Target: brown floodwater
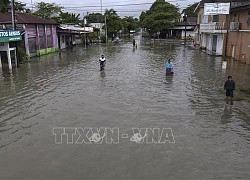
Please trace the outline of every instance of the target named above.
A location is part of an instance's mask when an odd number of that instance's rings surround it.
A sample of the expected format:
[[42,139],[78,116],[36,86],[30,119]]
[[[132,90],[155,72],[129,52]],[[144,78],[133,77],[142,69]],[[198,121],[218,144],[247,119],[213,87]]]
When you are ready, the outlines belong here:
[[[250,175],[250,116],[247,102],[237,102],[232,106],[226,105],[224,98],[223,85],[228,75],[232,75],[237,87],[250,85],[250,66],[229,60],[226,71],[221,68],[222,61],[221,57],[210,56],[190,46],[160,42],[156,42],[155,46],[149,41],[137,37],[138,49],[133,49],[131,42],[126,41],[121,43],[107,46],[103,45],[92,45],[85,50],[83,46],[79,46],[63,51],[33,59],[30,63],[22,64],[20,68],[10,71],[6,69],[0,70],[0,178],[37,179],[165,179],[248,179]],[[121,133],[131,135],[133,128],[171,128],[176,143],[145,143],[138,144],[127,139],[119,137],[119,144],[95,143],[67,144],[64,135],[62,144],[56,144],[53,130],[57,127],[86,128],[117,127]],[[165,77],[165,62],[171,57],[174,64],[174,76]],[[100,72],[98,60],[101,54],[105,54],[107,61],[104,72]]]

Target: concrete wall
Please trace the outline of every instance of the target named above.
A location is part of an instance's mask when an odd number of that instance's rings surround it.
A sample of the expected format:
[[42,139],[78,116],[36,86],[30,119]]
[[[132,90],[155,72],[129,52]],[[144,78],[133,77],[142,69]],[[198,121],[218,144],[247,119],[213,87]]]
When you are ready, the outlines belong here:
[[[246,9],[245,11],[233,12],[231,16],[231,22],[237,22],[241,23],[241,29],[238,31],[229,31],[228,45],[227,52],[227,56],[231,57],[244,63],[250,64],[250,25],[247,24],[248,18],[250,18],[250,15],[248,15],[248,11]],[[233,55],[233,50],[234,52],[234,57],[232,57]],[[233,49],[234,46],[234,51]]]
[[[230,32],[229,35],[228,45],[227,54],[228,56],[245,63],[250,64],[250,32],[240,32],[236,31],[234,32]],[[234,57],[232,57],[233,53],[233,47],[235,47]]]
[[[223,54],[223,50],[224,36],[223,34],[214,34],[206,33],[202,33],[202,38],[201,47],[205,49],[208,54],[213,54],[215,53],[217,55],[221,55]],[[213,51],[213,36],[217,36],[216,47],[216,49],[214,53]]]

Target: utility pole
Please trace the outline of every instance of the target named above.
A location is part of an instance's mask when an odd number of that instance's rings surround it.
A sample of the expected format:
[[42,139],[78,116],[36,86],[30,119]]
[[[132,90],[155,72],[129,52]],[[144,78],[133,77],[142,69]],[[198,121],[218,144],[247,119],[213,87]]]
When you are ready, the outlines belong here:
[[229,33],[230,23],[231,15],[230,17],[231,11],[232,0],[230,0],[229,14],[227,18],[228,18],[227,23],[227,29],[225,47],[225,54],[224,52],[225,56],[227,56],[228,44]]
[[84,31],[84,38],[85,50],[87,48],[86,39],[86,31],[85,20],[85,16],[83,12],[83,17]]
[[[15,0],[11,0],[11,7],[12,21],[12,29],[13,31],[16,30],[16,21],[15,6]],[[16,47],[15,52],[15,59],[16,67],[19,67],[19,58],[18,60],[17,56],[18,48],[17,43],[15,40],[15,49]]]
[[186,33],[187,19],[187,15],[184,15],[185,27],[185,39],[184,43],[186,46]]
[[106,33],[105,31],[106,37],[106,45],[108,42],[108,35],[107,28],[107,24],[106,15],[105,18],[105,29]]
[[101,15],[102,13],[102,0],[100,0],[101,4]]
[[11,0],[11,10],[12,14],[11,12],[12,16],[12,30],[15,30],[16,27],[15,22],[15,4],[14,0]]

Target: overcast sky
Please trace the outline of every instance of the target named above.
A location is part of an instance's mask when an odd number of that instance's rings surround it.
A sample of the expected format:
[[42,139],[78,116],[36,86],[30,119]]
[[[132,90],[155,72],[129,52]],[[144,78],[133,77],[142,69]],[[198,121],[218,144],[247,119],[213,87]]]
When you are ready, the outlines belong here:
[[[155,0],[43,0],[43,2],[54,3],[59,4],[65,8],[63,11],[65,12],[69,12],[80,13],[82,17],[83,12],[84,13],[86,14],[87,12],[91,13],[92,12],[101,12],[101,3],[103,7],[102,9],[103,13],[105,9],[109,9],[112,8],[116,10],[119,16],[123,17],[126,16],[130,16],[139,17],[142,11],[148,10],[151,5]],[[199,1],[200,0],[166,0],[166,1],[178,6],[183,9],[189,5]],[[42,0],[20,0],[18,1],[27,3],[27,6],[31,8],[33,3],[34,4],[37,2],[42,2]]]

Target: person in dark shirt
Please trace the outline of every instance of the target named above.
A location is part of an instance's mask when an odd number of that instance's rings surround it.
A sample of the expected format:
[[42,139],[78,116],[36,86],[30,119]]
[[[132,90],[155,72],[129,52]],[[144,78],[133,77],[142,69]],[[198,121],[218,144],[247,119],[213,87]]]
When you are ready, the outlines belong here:
[[233,104],[233,99],[235,87],[235,83],[232,79],[232,76],[228,76],[228,80],[226,81],[224,85],[224,89],[226,92],[226,101],[228,105],[229,96],[230,98],[230,102],[232,106]]

